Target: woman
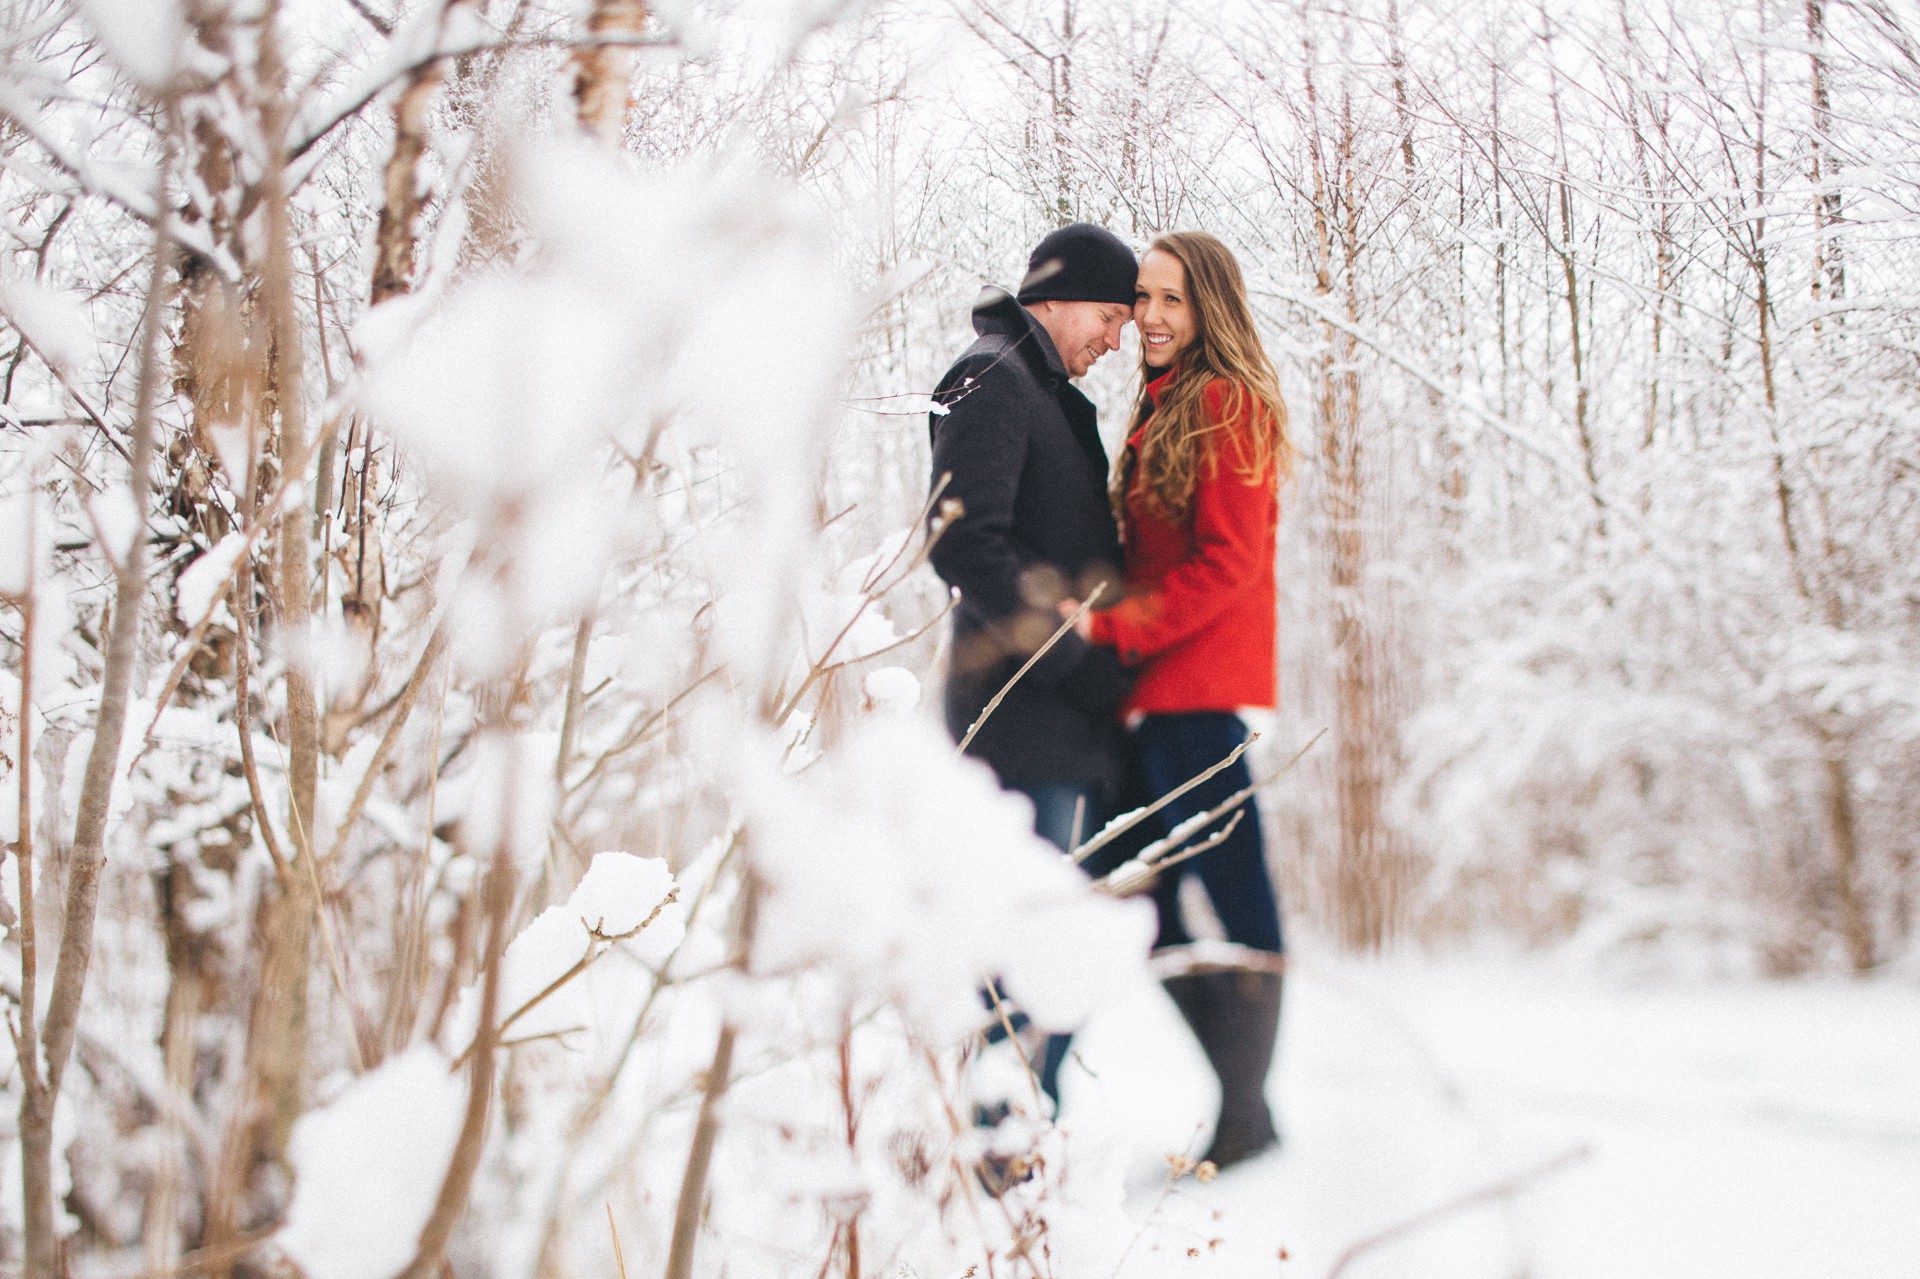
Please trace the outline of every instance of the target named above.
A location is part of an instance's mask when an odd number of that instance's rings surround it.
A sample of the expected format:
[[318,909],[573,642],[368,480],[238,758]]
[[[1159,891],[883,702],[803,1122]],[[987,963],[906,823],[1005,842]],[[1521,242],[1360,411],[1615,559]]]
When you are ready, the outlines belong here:
[[[1221,761],[1247,737],[1239,707],[1272,707],[1276,700],[1276,597],[1274,559],[1279,487],[1295,461],[1275,373],[1255,331],[1240,270],[1228,248],[1208,233],[1161,235],[1141,261],[1134,318],[1142,343],[1143,383],[1112,487],[1125,543],[1126,594],[1119,604],[1081,619],[1085,638],[1112,647],[1138,677],[1125,707],[1143,785],[1161,796]],[[1154,892],[1161,922],[1157,948],[1190,942],[1179,908],[1180,881],[1193,873],[1204,888],[1230,940],[1251,951],[1245,964],[1184,972],[1165,983],[1221,1078],[1220,1119],[1207,1158],[1222,1166],[1256,1154],[1278,1141],[1263,1094],[1279,1017],[1283,938],[1256,808],[1246,804],[1239,824],[1222,844],[1163,873]],[[1160,810],[1167,828],[1223,802],[1251,782],[1243,759]]]

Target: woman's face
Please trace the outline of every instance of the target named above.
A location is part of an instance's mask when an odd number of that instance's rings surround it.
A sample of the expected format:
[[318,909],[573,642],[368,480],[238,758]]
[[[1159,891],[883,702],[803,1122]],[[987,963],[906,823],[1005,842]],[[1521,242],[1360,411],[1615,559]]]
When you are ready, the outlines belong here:
[[1134,319],[1144,347],[1146,365],[1158,369],[1170,367],[1196,340],[1197,322],[1188,292],[1185,268],[1175,255],[1160,249],[1152,249],[1143,257],[1137,279]]

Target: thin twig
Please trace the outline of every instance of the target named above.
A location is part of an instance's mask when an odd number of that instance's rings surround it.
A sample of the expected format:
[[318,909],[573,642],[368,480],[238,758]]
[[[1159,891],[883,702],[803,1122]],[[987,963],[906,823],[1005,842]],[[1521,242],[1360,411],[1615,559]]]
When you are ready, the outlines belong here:
[[676,707],[706,683],[722,674],[724,668],[715,666],[698,676],[651,714],[636,712],[637,723],[614,745],[595,757],[594,763],[582,777],[565,790],[565,795],[570,799],[597,776],[611,759],[641,744],[661,725]]
[[[485,1142],[497,1068],[495,1022],[503,973],[503,958],[514,896],[512,852],[505,839],[496,847],[487,877],[488,933],[478,1028],[471,1055],[469,1091],[461,1132],[431,1213],[420,1234],[417,1252],[399,1279],[434,1279],[457,1221],[464,1214]],[[510,811],[502,830],[512,831]]]
[[233,611],[236,620],[235,685],[235,726],[243,770],[255,821],[278,881],[284,884],[289,874],[289,866],[274,828],[257,769],[252,739],[250,672],[250,622],[253,579],[250,557],[243,556],[240,596]]
[[[240,571],[241,560],[251,555],[253,546],[267,526],[255,521],[244,535],[244,542],[217,590],[210,595],[209,601],[180,644],[180,650],[163,686],[143,737],[142,754],[154,744],[154,736],[162,714],[170,703],[201,644],[221,603],[226,600]],[[276,503],[284,480],[276,489]]]
[[[713,1057],[704,1080],[703,1093],[678,1197],[671,1234],[669,1255],[662,1279],[691,1279],[712,1157],[719,1130],[719,1105],[731,1083],[732,1062],[739,1029],[731,1017],[724,1021],[717,1036]],[[757,925],[759,881],[750,868],[743,874],[736,918],[734,956],[744,965],[751,956]]]
[[[588,945],[581,958],[545,987],[500,1021],[497,1036],[503,1043],[506,1034],[520,1019],[587,970],[614,945],[637,935],[653,923],[668,905],[679,900],[679,886],[675,884],[644,920],[633,928],[617,934],[604,934],[588,926]],[[455,1069],[466,1062],[474,1047],[471,1043],[454,1062]]]
[[[343,1002],[347,1005],[356,1033],[351,1044],[355,1073],[365,1073],[378,1046],[372,1028],[353,993],[346,971],[345,950],[337,944],[329,909],[330,894],[320,883],[313,841],[297,806],[290,806],[291,828],[297,855],[296,866],[303,868],[311,894],[311,905],[318,925],[330,975]],[[290,771],[285,751],[282,747],[282,772]]]
[[1097,583],[1080,605],[1027,660],[985,706],[979,716],[969,727],[957,748],[963,753],[982,727],[1018,683],[1039,660],[1047,654],[1064,635],[1073,630],[1079,621],[1089,612],[1105,590],[1105,583]]
[[274,1221],[218,1245],[189,1252],[182,1257],[179,1263],[159,1273],[154,1279],[173,1279],[184,1276],[196,1275],[228,1267],[252,1253],[270,1240],[285,1223],[281,1221]]
[[1022,1048],[996,983],[989,981],[985,988],[999,1024],[1008,1042],[1020,1060],[1031,1089],[1037,1113],[1043,1113],[1045,1108],[1037,1075]]
[[[429,894],[426,882],[432,855],[439,770],[437,763],[428,776],[424,820],[425,836],[416,869],[408,884],[408,904],[400,951],[399,978],[385,1021],[383,1053],[406,1038],[417,1018],[419,1001],[426,982],[425,912]],[[428,759],[438,761],[445,708],[451,677],[449,669],[443,667],[440,693],[436,703],[432,738]]]
[[596,620],[596,612],[590,608],[577,624],[569,668],[560,735],[555,762],[555,783],[563,795],[577,739],[582,708],[584,677]]
[[617,1273],[620,1279],[627,1279],[627,1271],[625,1266],[623,1250],[614,1217],[610,1200],[605,1205],[616,1261]]
[[401,693],[399,704],[354,792],[347,811],[335,831],[331,851],[336,854],[343,849],[403,728],[409,719],[420,691],[446,644],[444,628],[436,628]]
[[[1217,847],[1228,839],[1247,814],[1235,812],[1225,826],[1198,844],[1183,849],[1175,855],[1149,859],[1147,854],[1128,861],[1095,883],[1096,888],[1115,897],[1130,896],[1151,886],[1162,871]],[[1215,814],[1210,812],[1201,816],[1211,819]],[[1170,836],[1164,843],[1175,842]]]
[[[38,990],[38,946],[33,831],[31,730],[33,706],[38,540],[38,508],[30,496],[28,500],[25,556],[26,583],[19,605],[22,617],[19,724],[17,836],[15,850],[19,896],[19,942],[21,953],[20,1021],[13,1037],[24,1093],[44,1091],[37,1026]],[[27,1107],[23,1102],[21,1119],[24,1132]]]
[[[1327,731],[1323,728],[1280,767],[1229,796],[1211,808],[1179,822],[1167,835],[1149,844],[1126,863],[1096,883],[1107,891],[1123,896],[1141,890],[1163,870],[1214,848],[1224,841],[1242,814],[1234,812],[1248,799],[1286,774]],[[1180,849],[1185,840],[1228,813],[1235,813],[1227,827],[1196,846]],[[1180,788],[1186,789],[1225,766],[1230,759]],[[1142,870],[1129,867],[1143,868],[1152,874],[1139,880]]]
[[[887,573],[898,567],[912,543],[910,535],[886,563],[876,566],[863,584],[861,601],[819,657],[812,662],[800,685],[773,716],[776,722],[785,722],[813,686],[828,675],[851,664],[868,660],[912,643],[932,629],[951,607],[951,602],[935,617],[908,636],[870,652],[835,662],[833,656],[871,606],[927,561],[950,521],[942,519],[935,522],[912,559],[892,582],[882,582]],[[949,477],[942,475],[911,527],[917,528],[926,523],[935,509]]]
[[[81,389],[76,385],[57,361],[48,358],[22,324],[16,321],[14,326],[24,347],[35,354],[81,410],[87,420],[95,426],[106,441],[123,459],[131,461],[131,454],[115,435],[105,418],[104,411],[94,406]],[[143,513],[142,528],[146,524]]]
[[1250,732],[1246,739],[1221,760],[1143,808],[1138,809],[1111,823],[1084,844],[1076,847],[1070,855],[1074,863],[1079,863],[1189,791],[1202,784],[1234,763],[1259,737],[1258,733]]

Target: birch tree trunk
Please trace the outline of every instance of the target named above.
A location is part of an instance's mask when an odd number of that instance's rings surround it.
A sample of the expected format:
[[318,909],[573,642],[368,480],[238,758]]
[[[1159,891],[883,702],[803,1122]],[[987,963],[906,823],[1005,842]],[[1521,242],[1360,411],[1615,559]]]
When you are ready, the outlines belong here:
[[642,35],[648,14],[647,0],[595,0],[586,24],[589,37],[603,37],[608,42],[586,46],[575,54],[573,92],[578,122],[589,135],[617,148],[621,146],[631,105],[631,85],[636,55],[631,43]]

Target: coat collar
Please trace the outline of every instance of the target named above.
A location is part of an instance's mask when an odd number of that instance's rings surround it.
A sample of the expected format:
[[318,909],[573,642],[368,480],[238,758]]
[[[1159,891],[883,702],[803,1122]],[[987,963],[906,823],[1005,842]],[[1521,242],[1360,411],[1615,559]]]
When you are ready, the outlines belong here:
[[1170,389],[1181,371],[1180,365],[1176,363],[1158,376],[1147,382],[1145,389],[1149,397],[1157,407],[1165,393]]
[[[1157,408],[1165,394],[1171,389],[1181,370],[1177,363],[1158,376],[1153,378],[1145,384],[1145,390],[1151,402]],[[1145,423],[1143,422],[1128,435],[1127,444],[1137,449],[1143,440],[1145,433]]]
[[1010,294],[998,287],[989,285],[983,289],[973,306],[972,315],[975,332],[983,336],[997,334],[1011,337],[1029,361],[1036,364],[1036,370],[1062,380],[1069,379],[1069,373],[1048,334],[1035,317]]

